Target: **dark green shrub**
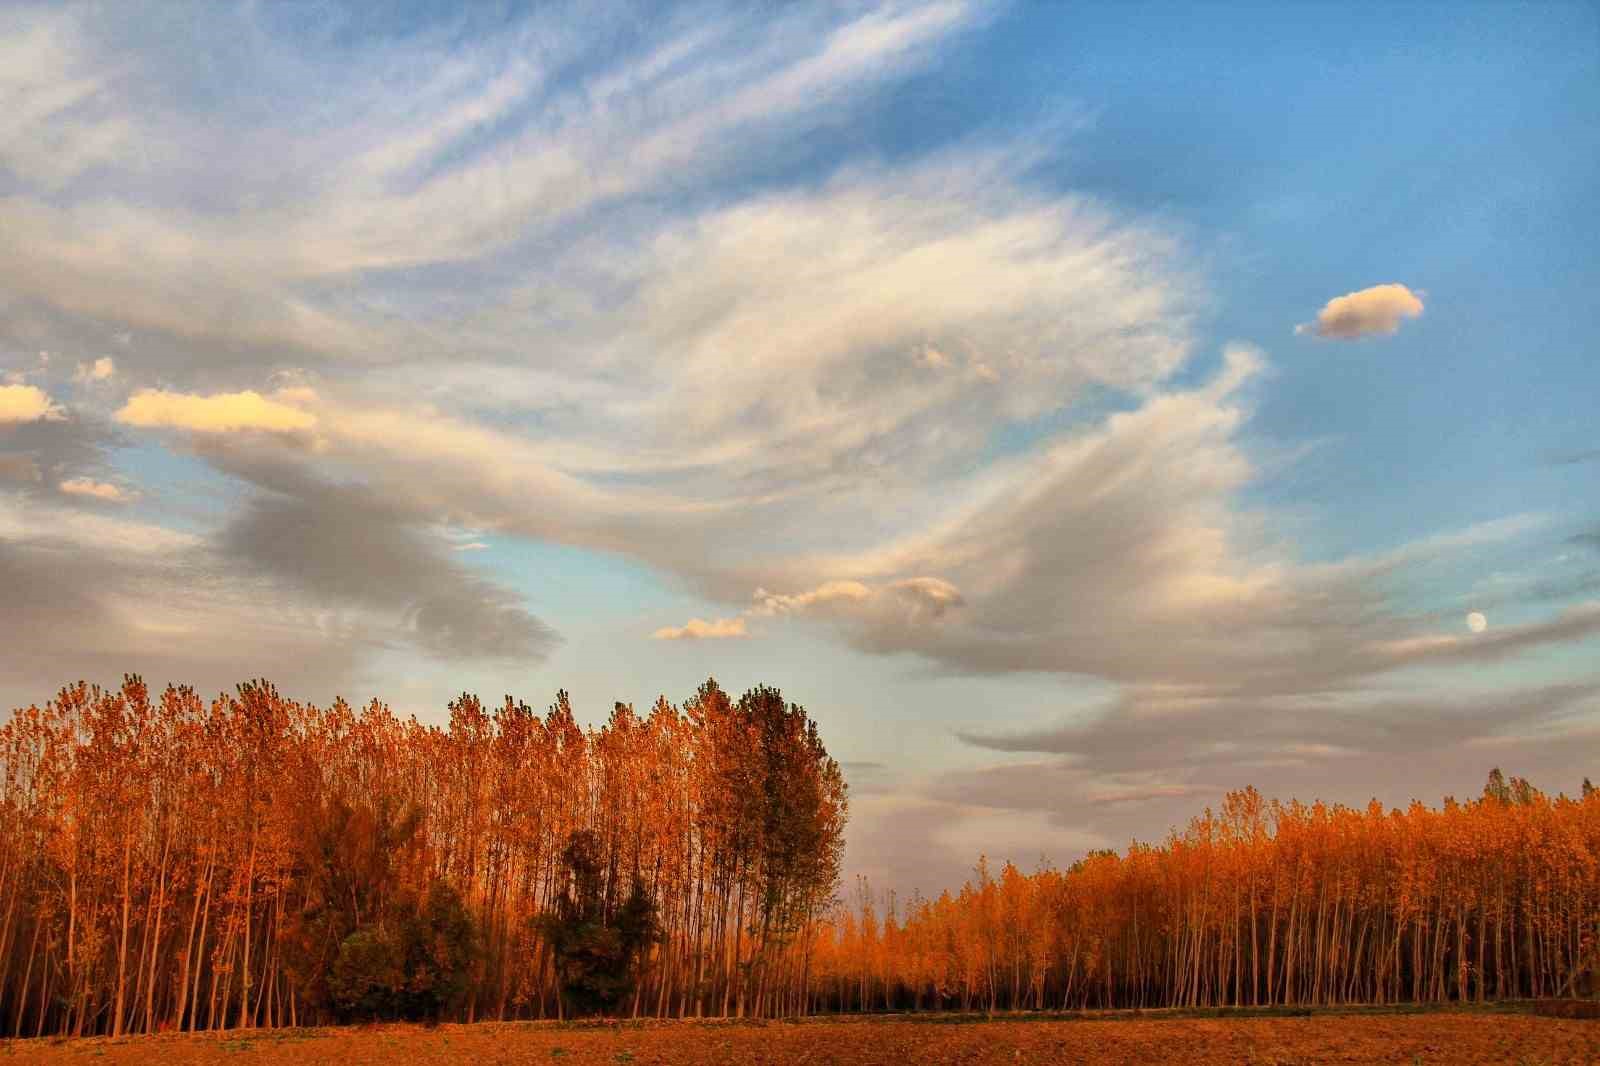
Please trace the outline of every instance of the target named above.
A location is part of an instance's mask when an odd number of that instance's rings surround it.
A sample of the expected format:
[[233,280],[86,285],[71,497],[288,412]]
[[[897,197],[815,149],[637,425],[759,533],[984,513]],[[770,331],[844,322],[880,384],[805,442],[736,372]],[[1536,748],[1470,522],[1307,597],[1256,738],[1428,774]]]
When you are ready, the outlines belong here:
[[352,933],[342,941],[326,982],[332,1007],[346,1020],[373,1020],[395,1016],[403,981],[401,963],[394,944],[378,930],[369,929]]
[[399,1015],[410,1020],[436,1019],[459,1006],[466,996],[473,966],[479,952],[475,925],[458,892],[446,882],[434,881],[419,909],[412,903],[397,926],[404,982],[397,1008]]
[[566,1009],[573,1014],[613,1013],[634,991],[639,960],[659,935],[656,905],[640,881],[635,877],[628,898],[608,921],[602,883],[599,840],[588,830],[573,833],[562,855],[570,873],[570,882],[553,911],[540,918],[539,929],[551,947]]

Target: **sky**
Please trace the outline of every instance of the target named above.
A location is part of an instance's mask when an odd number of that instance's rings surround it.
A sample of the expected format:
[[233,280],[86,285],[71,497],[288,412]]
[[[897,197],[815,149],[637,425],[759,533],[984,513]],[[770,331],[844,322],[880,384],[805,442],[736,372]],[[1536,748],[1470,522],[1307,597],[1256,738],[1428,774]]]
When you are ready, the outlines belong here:
[[1235,788],[1350,804],[1475,795],[1492,765],[1568,793],[1600,768],[1600,298],[1600,14],[1592,4],[996,4],[704,5],[0,5],[0,708],[28,706],[78,678],[110,685],[128,671],[217,693],[255,676],[306,702],[373,698],[432,723],[460,691],[546,704],[564,687],[584,720],[687,695],[709,675],[733,693],[768,682],[808,709],[852,786],[846,872],[905,893],[957,887],[980,853],[1027,867],[1156,839]]

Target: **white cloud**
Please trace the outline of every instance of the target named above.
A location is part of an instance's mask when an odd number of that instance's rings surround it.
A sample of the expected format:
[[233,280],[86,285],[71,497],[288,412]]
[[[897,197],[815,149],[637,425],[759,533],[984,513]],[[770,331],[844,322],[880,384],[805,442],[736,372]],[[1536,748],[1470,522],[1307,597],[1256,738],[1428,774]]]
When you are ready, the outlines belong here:
[[0,426],[64,417],[62,410],[54,404],[44,391],[34,386],[18,384],[0,385]]
[[[1243,507],[1240,495],[1262,468],[1239,439],[1250,409],[1250,385],[1265,369],[1259,352],[1231,348],[1214,378],[1190,390],[1155,392],[1140,406],[1067,433],[1032,455],[994,465],[962,484],[944,486],[945,511],[861,552],[793,557],[781,564],[787,582],[801,584],[807,574],[848,577],[865,585],[958,595],[962,608],[927,626],[928,615],[872,609],[841,623],[843,636],[867,651],[916,653],[958,672],[1038,671],[1097,678],[1150,692],[1163,687],[1181,692],[1185,701],[1219,700],[1244,691],[1282,693],[1364,685],[1404,666],[1515,655],[1539,646],[1585,639],[1594,620],[1583,614],[1463,640],[1430,637],[1390,600],[1387,578],[1402,567],[1413,572],[1441,558],[1460,558],[1538,529],[1538,516],[1517,516],[1422,540],[1397,550],[1330,563],[1298,562],[1293,542],[1276,532],[1272,513]],[[958,592],[914,580],[932,574]]]
[[708,621],[697,618],[692,618],[682,626],[671,626],[659,628],[652,633],[652,639],[661,640],[686,640],[742,638],[748,636],[744,617],[732,617]]
[[668,229],[644,249],[629,302],[606,310],[604,346],[649,389],[631,412],[655,427],[661,450],[681,463],[711,461],[756,472],[766,484],[841,480],[851,467],[876,479],[926,468],[975,445],[995,422],[1029,418],[1066,406],[1092,386],[1134,391],[1154,386],[1180,365],[1187,354],[1186,317],[1192,296],[1174,244],[1162,234],[1124,223],[1092,202],[1071,197],[1044,200],[1009,179],[1021,153],[999,151],[927,161],[907,171],[844,171],[821,190],[769,195]]
[[1391,335],[1397,332],[1403,320],[1420,317],[1425,309],[1421,297],[1402,284],[1393,283],[1379,285],[1347,294],[1329,301],[1318,314],[1315,322],[1298,325],[1295,333],[1311,332],[1320,337],[1346,340],[1378,335]]
[[132,495],[115,484],[97,481],[87,477],[80,477],[61,481],[58,486],[61,492],[69,495],[85,497],[112,503],[127,503],[132,499]]
[[[52,188],[99,164],[115,165],[156,196],[59,200],[27,195],[0,198],[0,223],[14,239],[0,277],[12,289],[58,306],[185,338],[358,356],[434,334],[403,326],[411,308],[350,296],[341,280],[384,268],[470,261],[616,202],[749,169],[753,145],[782,142],[795,125],[845,122],[850,106],[869,88],[929,61],[932,46],[981,15],[983,4],[913,2],[860,12],[795,7],[778,17],[729,15],[714,22],[663,19],[660,46],[611,52],[598,45],[632,33],[600,10],[583,35],[560,12],[534,13],[467,49],[438,39],[383,41],[339,52],[337,76],[318,66],[301,42],[279,40],[246,9],[190,23],[195,39],[156,43],[127,28],[118,45],[146,45],[112,53],[88,24],[64,16],[3,52],[28,99],[39,103],[0,131],[0,143],[32,179]],[[183,77],[187,55],[229,50],[240,37],[252,42],[229,77],[317,111],[317,123],[266,126],[218,151],[216,131],[242,115],[173,111],[169,81]],[[187,191],[207,180],[233,210],[197,210]],[[392,92],[396,70],[434,72]],[[139,94],[110,92],[113,83],[131,83]],[[45,151],[57,131],[70,140]]]
[[126,159],[126,143],[131,134],[131,123],[118,112],[115,85],[126,69],[119,63],[103,63],[88,51],[73,15],[25,7],[0,13],[0,149],[0,169],[49,189],[59,189],[92,167]]

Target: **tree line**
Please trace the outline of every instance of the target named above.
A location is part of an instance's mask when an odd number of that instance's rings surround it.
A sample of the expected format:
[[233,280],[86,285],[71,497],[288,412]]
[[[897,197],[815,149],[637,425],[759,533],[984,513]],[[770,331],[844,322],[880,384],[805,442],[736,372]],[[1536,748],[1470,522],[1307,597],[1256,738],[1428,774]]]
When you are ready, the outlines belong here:
[[1425,1003],[1592,994],[1600,989],[1600,796],[1586,778],[1579,797],[1550,797],[1496,769],[1479,799],[1386,810],[1375,801],[1364,809],[1265,800],[1251,787],[1227,795],[1219,813],[1208,809],[1158,846],[1135,843],[1124,853],[1095,851],[1064,870],[1044,867],[1029,875],[1008,863],[996,872],[982,859],[961,891],[900,905],[892,893],[879,899],[862,880],[821,929],[814,954],[813,1010],[1051,1009]]
[[678,708],[662,697],[644,717],[620,703],[600,728],[580,728],[564,691],[543,714],[509,698],[491,709],[469,694],[450,703],[447,727],[400,718],[376,701],[358,710],[341,701],[325,709],[289,700],[262,681],[209,701],[181,686],[154,695],[136,675],[114,690],[72,685],[44,705],[18,709],[0,731],[0,1033],[79,1035],[297,1025],[377,1018],[454,1019],[566,1017],[574,1013],[771,1016],[805,1009],[815,927],[836,894],[847,809],[846,783],[804,709],[763,685],[734,700],[710,679]]
[[846,783],[805,710],[764,685],[733,699],[710,679],[679,707],[662,698],[643,716],[621,703],[600,727],[581,728],[564,693],[542,714],[511,698],[491,708],[463,694],[441,727],[395,716],[384,705],[312,707],[255,681],[208,702],[182,686],[154,695],[133,675],[114,691],[75,684],[44,705],[17,710],[0,731],[0,1033],[36,1037],[293,1025],[381,1018],[456,1020],[617,1016],[779,1016],[832,1011],[1057,1009],[1464,1001],[1565,995],[1591,990],[1600,931],[1600,795],[1550,796],[1494,770],[1481,798],[1397,810],[1270,802],[1246,787],[1158,843],[1091,853],[1065,869],[978,865],[966,886],[934,898],[877,896],[859,879],[848,899],[838,897],[847,801]]

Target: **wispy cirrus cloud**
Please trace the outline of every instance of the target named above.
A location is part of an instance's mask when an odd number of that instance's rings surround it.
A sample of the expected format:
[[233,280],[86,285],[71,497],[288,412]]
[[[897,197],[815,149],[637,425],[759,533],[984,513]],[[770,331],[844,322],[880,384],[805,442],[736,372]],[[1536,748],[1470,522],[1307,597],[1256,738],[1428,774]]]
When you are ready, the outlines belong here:
[[[666,38],[607,53],[598,42],[626,40],[635,32],[621,12],[585,10],[595,32],[577,35],[557,9],[533,15],[464,50],[449,31],[329,53],[327,40],[282,40],[261,11],[223,10],[184,29],[227,56],[238,83],[282,96],[284,110],[315,114],[315,121],[289,129],[268,121],[244,150],[210,151],[218,121],[262,123],[233,93],[218,97],[207,120],[175,106],[192,58],[145,26],[69,9],[30,28],[29,61],[9,68],[15,93],[40,103],[17,120],[6,158],[19,178],[45,189],[51,178],[20,150],[79,117],[88,96],[111,113],[73,136],[78,172],[125,140],[165,148],[140,154],[139,197],[13,195],[0,202],[0,218],[16,239],[0,273],[14,291],[74,312],[167,333],[185,346],[222,341],[250,352],[295,350],[304,362],[354,356],[369,359],[399,340],[430,338],[426,322],[409,325],[379,272],[429,265],[484,261],[608,205],[651,194],[664,182],[709,181],[750,168],[749,142],[781,139],[797,125],[831,123],[861,93],[929,60],[931,46],[983,15],[982,4],[944,2],[829,12],[796,8],[777,18],[733,17],[712,23],[667,18]],[[105,78],[73,75],[74,100],[58,101],[64,70],[115,70],[116,94]],[[184,194],[209,171],[202,202]],[[403,106],[392,91],[397,76],[408,84]],[[365,292],[340,280],[366,277]]]
[[74,14],[24,5],[0,13],[0,98],[7,102],[0,116],[0,168],[18,178],[50,190],[59,190],[89,169],[123,160],[133,127],[119,107],[115,89],[127,70],[123,63],[104,63],[83,38]]

